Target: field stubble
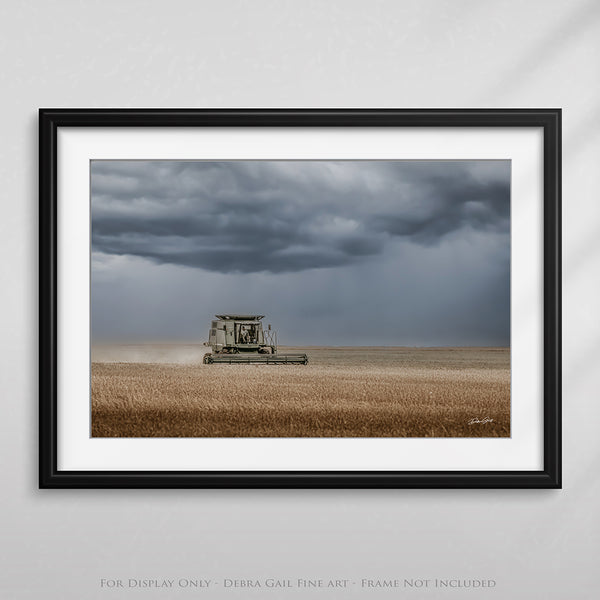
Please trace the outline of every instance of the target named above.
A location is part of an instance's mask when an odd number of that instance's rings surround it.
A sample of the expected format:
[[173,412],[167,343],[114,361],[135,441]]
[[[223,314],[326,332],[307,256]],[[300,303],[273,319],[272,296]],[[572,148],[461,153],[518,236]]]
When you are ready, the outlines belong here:
[[98,437],[510,437],[510,351],[506,348],[283,348],[279,352],[307,352],[310,365],[202,365],[201,360],[204,350],[200,345],[94,347],[92,361],[92,436]]

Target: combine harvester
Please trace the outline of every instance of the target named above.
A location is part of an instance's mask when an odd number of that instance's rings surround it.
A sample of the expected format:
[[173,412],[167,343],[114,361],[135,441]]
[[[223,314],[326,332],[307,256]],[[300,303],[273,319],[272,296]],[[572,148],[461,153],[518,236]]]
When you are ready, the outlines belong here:
[[277,354],[277,333],[271,330],[271,325],[264,331],[261,321],[265,315],[227,315],[216,315],[217,320],[212,322],[209,334],[209,341],[204,344],[211,347],[212,353],[205,354],[203,360],[204,364],[301,364],[306,365],[309,357],[305,354]]

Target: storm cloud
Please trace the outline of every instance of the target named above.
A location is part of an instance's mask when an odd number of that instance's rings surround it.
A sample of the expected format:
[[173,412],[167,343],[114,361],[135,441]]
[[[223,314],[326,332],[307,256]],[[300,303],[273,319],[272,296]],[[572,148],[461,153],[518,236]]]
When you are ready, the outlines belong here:
[[436,245],[446,235],[464,228],[507,233],[509,226],[509,161],[250,161],[228,162],[166,161],[93,161],[92,166],[92,250],[106,254],[139,256],[157,262],[199,268],[220,273],[291,272],[356,264],[366,258],[381,255],[392,238],[401,238],[425,245]]
[[506,346],[510,341],[510,161],[93,161],[91,167],[92,255],[92,335],[94,340],[205,340],[207,326],[215,313],[265,314],[277,330],[283,345]]

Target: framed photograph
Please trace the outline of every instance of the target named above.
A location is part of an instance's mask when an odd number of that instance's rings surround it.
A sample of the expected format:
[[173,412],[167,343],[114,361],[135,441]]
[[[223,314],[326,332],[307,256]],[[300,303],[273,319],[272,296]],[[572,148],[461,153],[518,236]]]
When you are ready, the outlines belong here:
[[559,109],[496,109],[360,110],[40,109],[40,488],[232,488],[237,487],[420,488],[556,488],[561,486],[560,399],[561,382],[560,317],[560,197],[561,113]]

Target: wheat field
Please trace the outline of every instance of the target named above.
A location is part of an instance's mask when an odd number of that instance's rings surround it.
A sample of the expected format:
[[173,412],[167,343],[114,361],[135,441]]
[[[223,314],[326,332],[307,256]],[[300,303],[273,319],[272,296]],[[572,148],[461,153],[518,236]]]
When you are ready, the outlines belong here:
[[280,348],[280,352],[306,352],[309,356],[309,365],[205,365],[200,362],[205,351],[200,345],[97,346],[92,350],[92,437],[510,437],[510,353],[508,348]]

